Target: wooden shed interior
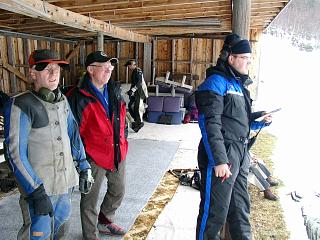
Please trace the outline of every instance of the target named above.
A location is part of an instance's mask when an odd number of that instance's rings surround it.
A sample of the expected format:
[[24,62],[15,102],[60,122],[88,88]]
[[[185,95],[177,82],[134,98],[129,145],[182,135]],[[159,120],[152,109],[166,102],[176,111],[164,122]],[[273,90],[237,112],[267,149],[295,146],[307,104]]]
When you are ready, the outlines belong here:
[[[62,84],[67,85],[73,84],[79,77],[79,72],[84,69],[84,62],[87,54],[95,50],[103,50],[112,57],[116,57],[120,60],[113,73],[112,79],[126,83],[128,74],[127,69],[123,65],[129,59],[136,59],[139,67],[143,69],[146,81],[151,83],[156,76],[164,76],[168,70],[173,74],[182,74],[188,76],[189,84],[195,87],[205,78],[205,69],[211,64],[215,63],[223,43],[223,38],[229,33],[234,32],[251,40],[254,53],[254,59],[258,59],[258,40],[260,35],[279,14],[290,0],[42,0],[1,0],[0,5],[0,89],[6,93],[13,94],[29,89],[32,84],[28,78],[28,56],[33,50],[47,48],[54,50],[59,53],[60,57],[70,60],[71,72],[64,72]],[[254,61],[253,68],[257,66],[258,61]]]

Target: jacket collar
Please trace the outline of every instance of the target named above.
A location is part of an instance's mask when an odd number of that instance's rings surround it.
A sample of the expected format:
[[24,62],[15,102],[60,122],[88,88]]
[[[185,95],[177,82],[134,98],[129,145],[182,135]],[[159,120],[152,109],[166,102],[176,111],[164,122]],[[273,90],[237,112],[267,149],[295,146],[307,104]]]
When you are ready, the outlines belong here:
[[240,74],[240,73],[226,62],[222,60],[219,58],[217,61],[217,65],[215,66],[209,67],[206,71],[206,77],[208,77],[214,74],[217,74],[229,79],[233,78],[236,79],[242,84],[247,87],[249,85],[253,82],[249,76],[247,75]]

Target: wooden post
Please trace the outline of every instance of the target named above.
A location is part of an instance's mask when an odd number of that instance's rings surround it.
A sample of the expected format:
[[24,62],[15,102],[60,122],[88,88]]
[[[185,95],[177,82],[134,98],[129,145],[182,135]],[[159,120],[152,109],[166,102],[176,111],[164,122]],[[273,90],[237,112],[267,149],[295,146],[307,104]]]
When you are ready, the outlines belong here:
[[135,53],[134,51],[135,56],[134,57],[137,64],[139,67],[139,61],[138,63],[139,57],[139,43],[135,42]]
[[98,35],[98,40],[97,45],[98,45],[97,47],[98,51],[104,51],[104,37],[103,33],[99,32]]
[[[14,70],[16,60],[14,48],[14,44],[13,41],[14,41],[12,37],[8,37],[7,40],[8,58],[8,62],[13,68]],[[16,93],[18,89],[16,75],[11,72],[10,75],[10,87],[11,92]]]
[[151,43],[144,43],[144,47],[143,56],[144,56],[143,61],[143,72],[144,78],[146,82],[147,85],[150,85],[151,81],[151,59],[152,55],[151,50],[152,46]]
[[157,55],[157,40],[153,40],[152,42],[153,46],[152,51],[152,85],[155,85],[155,79],[156,73],[157,61],[156,63]]
[[84,44],[80,46],[80,62],[81,68],[85,68],[86,50],[85,48],[86,48],[85,44],[86,45],[84,41]]
[[[70,83],[68,82],[69,83],[65,82],[69,80],[70,79],[66,79],[66,75],[67,75],[64,70],[61,74],[60,78],[63,80],[60,81],[60,85],[61,83],[63,87],[68,84]],[[59,43],[60,51],[60,57],[64,59],[65,59],[66,55],[65,57],[64,45],[63,43]],[[72,73],[70,70],[70,75],[72,75]],[[70,78],[73,79],[73,77]]]
[[[120,43],[121,42],[117,41],[116,50],[117,51],[116,54],[117,54],[116,56],[119,61],[120,55]],[[117,81],[120,81],[121,83],[120,76],[120,62],[118,62],[117,67]]]
[[176,43],[175,39],[172,39],[172,44],[171,59],[172,62],[171,67],[171,71],[172,77],[175,72],[175,67],[174,69],[175,61],[175,56],[176,58],[175,54],[176,56],[175,50],[176,46],[175,42]]
[[243,38],[249,39],[250,28],[251,8],[251,0],[233,0],[232,3],[233,3],[232,20],[232,32],[237,34]]
[[191,76],[190,74],[190,80],[189,84],[192,85],[195,85],[192,87],[196,88],[197,87],[196,85],[196,81],[195,84],[193,84],[193,68],[192,70],[193,64],[193,56],[194,42],[194,38],[191,38],[190,41],[190,61],[189,65],[190,71]]
[[30,52],[28,41],[27,39],[23,38],[23,48],[24,46],[23,51],[24,57],[23,55],[24,60],[23,58],[23,63],[28,65],[29,64],[28,61],[29,56]]

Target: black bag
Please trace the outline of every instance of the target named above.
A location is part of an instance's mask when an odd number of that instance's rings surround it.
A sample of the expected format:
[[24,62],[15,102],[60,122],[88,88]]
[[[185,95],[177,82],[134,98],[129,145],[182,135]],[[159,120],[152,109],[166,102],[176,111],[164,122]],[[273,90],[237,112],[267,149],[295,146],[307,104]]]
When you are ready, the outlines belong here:
[[193,187],[199,190],[200,190],[201,182],[201,175],[200,170],[195,170],[193,176],[193,181],[194,183]]
[[195,189],[200,190],[201,182],[201,174],[199,169],[194,169],[190,170],[180,170],[180,172],[179,172],[176,170],[172,170],[171,172],[177,177],[178,177],[180,183],[185,186],[189,186],[195,188]]

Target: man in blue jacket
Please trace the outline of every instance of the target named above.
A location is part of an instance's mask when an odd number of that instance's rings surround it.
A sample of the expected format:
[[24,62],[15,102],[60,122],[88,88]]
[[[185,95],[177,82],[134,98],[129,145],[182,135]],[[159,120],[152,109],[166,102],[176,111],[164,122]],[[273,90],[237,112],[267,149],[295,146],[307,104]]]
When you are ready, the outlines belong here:
[[87,161],[83,145],[78,131],[78,127],[71,111],[66,97],[60,91],[58,87],[61,69],[70,67],[67,61],[59,60],[55,52],[44,49],[34,51],[29,58],[30,69],[29,73],[34,84],[34,89],[15,96],[7,101],[4,111],[6,157],[16,179],[21,196],[19,201],[23,219],[23,225],[19,231],[17,239],[31,240],[60,239],[68,239],[68,223],[71,216],[71,197],[74,187],[79,184],[79,190],[87,195],[93,182],[90,165]]
[[261,116],[263,112],[252,113],[250,95],[246,87],[251,81],[248,75],[248,68],[251,61],[251,50],[249,41],[241,38],[234,33],[226,37],[216,66],[206,69],[207,78],[198,88],[195,94],[197,107],[199,112],[199,125],[202,135],[198,151],[198,162],[201,173],[201,199],[197,225],[197,239],[201,240],[214,239],[219,239],[219,232],[223,225],[228,221],[231,236],[233,240],[251,240],[251,229],[249,221],[250,204],[247,186],[247,178],[250,162],[247,156],[247,146],[250,129],[257,129],[271,122],[271,115],[266,116],[260,123],[253,120]]

